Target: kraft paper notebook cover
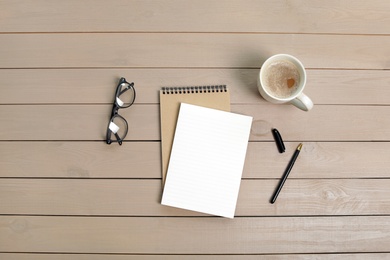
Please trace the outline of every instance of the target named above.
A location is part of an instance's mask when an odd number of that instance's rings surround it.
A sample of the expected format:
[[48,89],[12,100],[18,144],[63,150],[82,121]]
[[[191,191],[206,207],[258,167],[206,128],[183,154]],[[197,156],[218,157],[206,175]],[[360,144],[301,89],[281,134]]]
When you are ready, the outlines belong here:
[[164,184],[167,171],[176,125],[180,104],[182,102],[195,105],[227,111],[230,111],[230,94],[225,85],[218,85],[214,86],[180,87],[169,87],[160,89],[160,108],[161,130],[162,167],[162,179]]
[[181,103],[169,164],[161,203],[165,205],[200,212],[230,218],[234,218],[235,211],[248,143],[252,121],[252,117],[204,107]]

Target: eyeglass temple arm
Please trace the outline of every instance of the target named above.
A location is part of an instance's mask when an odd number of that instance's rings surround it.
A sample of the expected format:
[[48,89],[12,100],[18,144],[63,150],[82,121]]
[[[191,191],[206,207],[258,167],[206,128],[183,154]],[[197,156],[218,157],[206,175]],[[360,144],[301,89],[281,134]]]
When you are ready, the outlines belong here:
[[122,141],[118,134],[116,133],[114,134],[117,140],[119,145],[122,145]]

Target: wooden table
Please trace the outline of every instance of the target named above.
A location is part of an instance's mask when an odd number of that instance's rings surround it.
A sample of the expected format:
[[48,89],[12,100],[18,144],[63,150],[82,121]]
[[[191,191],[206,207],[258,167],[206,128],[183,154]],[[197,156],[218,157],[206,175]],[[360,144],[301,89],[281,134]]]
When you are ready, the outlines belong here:
[[[0,259],[297,259],[390,259],[390,2],[385,0],[357,1],[330,0],[326,1],[243,1],[178,0],[164,1],[95,1],[87,0],[49,1],[41,0],[29,1],[1,0],[0,8]],[[165,86],[226,84],[230,90],[232,111],[254,117],[236,213],[233,220],[162,206],[160,132],[158,89]],[[289,105],[272,105],[261,98],[256,88],[256,80],[262,61],[275,53],[287,53],[298,57],[307,68],[308,80],[306,92],[316,104],[311,112],[303,112]],[[122,76],[136,84],[137,96],[135,105],[120,112],[129,122],[131,128],[123,146],[105,144],[104,139],[117,81]],[[303,149],[276,203],[272,205],[269,200],[298,142],[303,142]],[[285,140],[286,152],[279,155],[270,131],[271,126],[278,128]]]

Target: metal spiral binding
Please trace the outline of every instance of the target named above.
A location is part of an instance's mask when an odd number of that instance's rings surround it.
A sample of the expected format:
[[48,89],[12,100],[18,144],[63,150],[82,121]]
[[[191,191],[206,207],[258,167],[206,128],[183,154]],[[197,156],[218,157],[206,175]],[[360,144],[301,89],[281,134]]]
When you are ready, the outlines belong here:
[[183,94],[202,93],[208,93],[223,92],[227,92],[227,88],[226,85],[213,85],[209,86],[200,86],[180,87],[163,87],[162,89],[162,93],[165,94]]

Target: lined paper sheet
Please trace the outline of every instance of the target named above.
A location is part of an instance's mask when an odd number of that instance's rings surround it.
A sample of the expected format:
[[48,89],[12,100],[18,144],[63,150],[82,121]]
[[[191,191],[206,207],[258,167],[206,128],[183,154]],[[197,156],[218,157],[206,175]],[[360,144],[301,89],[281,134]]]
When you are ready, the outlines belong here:
[[163,205],[171,206],[229,218],[233,218],[236,206],[252,120],[252,117],[232,113],[198,106],[182,103],[180,109],[168,169],[162,200]]

